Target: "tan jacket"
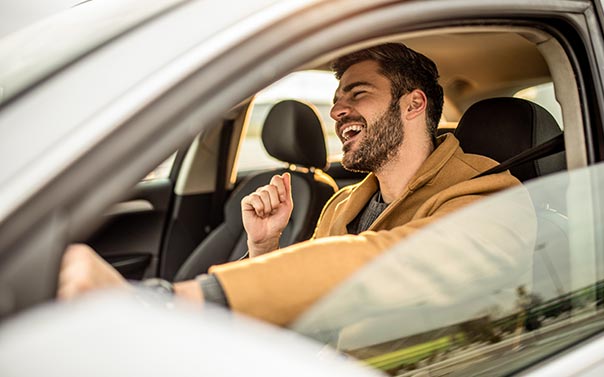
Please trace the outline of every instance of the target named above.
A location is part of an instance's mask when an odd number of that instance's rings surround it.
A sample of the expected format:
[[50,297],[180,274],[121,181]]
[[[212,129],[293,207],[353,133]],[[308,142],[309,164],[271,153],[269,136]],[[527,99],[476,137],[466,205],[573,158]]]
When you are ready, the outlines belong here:
[[317,300],[378,255],[415,231],[438,218],[494,192],[519,184],[518,180],[506,172],[473,179],[475,175],[497,165],[495,161],[482,156],[465,154],[459,146],[459,142],[452,134],[439,138],[439,145],[420,168],[400,198],[390,204],[368,230],[357,235],[347,235],[346,225],[353,220],[364,207],[378,188],[378,181],[372,173],[360,183],[343,188],[331,198],[324,209],[315,232],[314,240],[306,241],[254,259],[212,267],[210,272],[215,274],[221,283],[232,309],[280,325],[288,324]]

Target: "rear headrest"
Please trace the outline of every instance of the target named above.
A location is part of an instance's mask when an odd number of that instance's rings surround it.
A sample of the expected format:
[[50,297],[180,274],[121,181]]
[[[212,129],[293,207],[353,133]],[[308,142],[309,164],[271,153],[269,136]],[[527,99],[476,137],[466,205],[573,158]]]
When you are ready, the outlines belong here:
[[[455,131],[455,135],[460,142],[461,148],[467,153],[484,155],[497,161],[502,162],[532,147],[549,140],[562,132],[556,121],[548,111],[536,104],[522,99],[505,97],[482,100],[472,105],[463,115]],[[523,164],[511,169],[511,173],[521,181],[531,179],[546,174],[566,169],[565,152],[557,154],[534,161]]]
[[266,118],[262,131],[262,140],[267,151],[271,156],[279,160],[304,167],[312,167],[322,169],[327,168],[327,155],[325,138],[320,117],[313,108],[303,103],[293,100],[285,100],[274,105]]

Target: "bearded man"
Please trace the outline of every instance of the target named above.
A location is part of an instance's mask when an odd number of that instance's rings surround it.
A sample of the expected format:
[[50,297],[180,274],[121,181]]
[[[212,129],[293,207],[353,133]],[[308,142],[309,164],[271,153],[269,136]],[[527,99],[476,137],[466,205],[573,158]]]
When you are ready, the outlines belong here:
[[[436,139],[436,131],[443,107],[443,90],[439,84],[436,65],[428,58],[400,44],[384,44],[349,54],[336,60],[332,67],[340,82],[335,94],[331,116],[336,122],[336,132],[343,144],[343,166],[348,169],[370,173],[362,182],[342,189],[333,196],[324,208],[312,239],[277,251],[280,234],[287,224],[293,207],[289,174],[274,176],[270,183],[242,200],[242,212],[251,259],[212,267],[208,273],[194,280],[173,284],[162,282],[162,290],[167,286],[177,295],[195,301],[212,301],[253,316],[281,325],[288,324],[317,300],[378,255],[425,225],[489,194],[519,184],[508,172],[473,178],[498,164],[483,156],[464,154],[452,133]],[[70,298],[93,288],[113,286],[127,286],[126,280],[84,245],[74,245],[65,253],[60,279],[59,297]]]

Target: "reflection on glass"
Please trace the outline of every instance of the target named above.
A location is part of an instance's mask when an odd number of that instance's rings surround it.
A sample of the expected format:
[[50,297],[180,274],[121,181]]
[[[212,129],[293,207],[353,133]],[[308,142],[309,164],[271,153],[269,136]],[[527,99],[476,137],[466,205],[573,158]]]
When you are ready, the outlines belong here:
[[604,319],[600,314],[604,295],[602,214],[604,179],[604,165],[543,178],[484,200],[435,223],[378,258],[306,313],[292,326],[294,330],[327,344],[391,375],[404,376],[481,376],[505,375],[524,368],[604,329]]

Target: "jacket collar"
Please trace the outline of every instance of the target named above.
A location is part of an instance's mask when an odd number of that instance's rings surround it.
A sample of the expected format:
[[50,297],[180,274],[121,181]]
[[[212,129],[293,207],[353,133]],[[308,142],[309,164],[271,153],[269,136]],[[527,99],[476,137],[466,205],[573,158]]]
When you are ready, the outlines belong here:
[[[408,185],[402,196],[395,201],[399,202],[411,193],[418,190],[432,180],[454,154],[459,147],[459,142],[453,134],[449,133],[437,138],[437,147],[428,157],[420,167]],[[334,229],[338,229],[341,234],[346,234],[346,225],[354,219],[366,205],[370,199],[379,188],[379,182],[374,174],[370,173],[363,181],[355,186],[348,198],[339,203],[338,207],[343,215],[334,221]]]

